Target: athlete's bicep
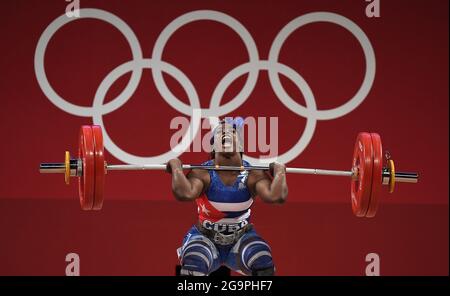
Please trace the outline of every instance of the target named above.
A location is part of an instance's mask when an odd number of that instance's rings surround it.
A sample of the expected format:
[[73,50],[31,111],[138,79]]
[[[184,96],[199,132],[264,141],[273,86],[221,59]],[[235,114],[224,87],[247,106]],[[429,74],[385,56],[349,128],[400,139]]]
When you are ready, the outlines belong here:
[[269,177],[262,171],[254,170],[255,171],[251,171],[249,178],[249,187],[251,191],[253,196],[258,196],[264,200],[270,193],[270,187],[271,181]]
[[204,191],[206,188],[208,181],[206,178],[205,173],[207,171],[201,170],[192,170],[192,171],[188,173],[187,177],[189,181],[191,184],[191,193],[194,197],[195,198],[199,197]]
[[261,179],[260,179],[256,182],[255,187],[256,195],[260,197],[263,201],[269,201],[270,199],[271,191],[270,193],[271,180],[268,178],[263,178]]

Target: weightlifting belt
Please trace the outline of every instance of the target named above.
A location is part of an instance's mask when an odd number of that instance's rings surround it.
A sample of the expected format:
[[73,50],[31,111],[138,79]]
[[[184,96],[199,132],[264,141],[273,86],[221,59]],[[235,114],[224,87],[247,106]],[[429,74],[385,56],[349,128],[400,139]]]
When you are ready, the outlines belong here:
[[247,224],[238,230],[235,231],[228,234],[223,233],[210,229],[205,228],[202,224],[201,222],[197,222],[196,226],[199,231],[213,242],[216,244],[220,245],[225,246],[233,244],[239,240],[242,236],[244,234],[250,230],[252,229],[253,225],[251,224]]

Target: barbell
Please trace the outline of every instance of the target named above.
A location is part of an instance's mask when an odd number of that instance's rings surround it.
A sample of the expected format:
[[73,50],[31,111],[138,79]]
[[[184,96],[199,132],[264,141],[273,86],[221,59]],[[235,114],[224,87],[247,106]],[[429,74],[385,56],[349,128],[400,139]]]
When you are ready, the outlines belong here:
[[[351,171],[286,167],[286,173],[322,175],[348,177],[351,181],[351,201],[353,213],[359,217],[374,217],[377,211],[382,186],[387,186],[389,192],[393,194],[396,182],[418,183],[418,174],[410,172],[400,172],[395,170],[394,162],[388,153],[383,158],[383,150],[380,136],[376,133],[360,132],[357,137],[354,147]],[[40,163],[40,173],[64,173],[65,183],[69,185],[71,177],[77,177],[79,181],[79,197],[82,210],[100,210],[103,204],[105,175],[110,171],[151,170],[166,170],[166,164],[156,164],[138,165],[122,164],[112,165],[105,162],[102,130],[100,126],[94,125],[83,125],[80,129],[79,137],[78,158],[71,158],[70,152],[66,151],[64,163]],[[270,166],[225,166],[215,165],[209,166],[186,164],[181,167],[185,170],[200,169],[206,170],[231,171],[270,170]],[[387,165],[383,166],[384,158]]]

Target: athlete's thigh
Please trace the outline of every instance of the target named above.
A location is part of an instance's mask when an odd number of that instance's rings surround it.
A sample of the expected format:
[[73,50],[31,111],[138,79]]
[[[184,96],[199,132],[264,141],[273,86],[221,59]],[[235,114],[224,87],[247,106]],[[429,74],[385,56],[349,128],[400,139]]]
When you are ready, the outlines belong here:
[[183,240],[182,247],[177,250],[179,259],[181,264],[181,275],[208,275],[220,266],[218,250],[212,242],[208,238],[198,231],[198,230],[194,225]]
[[273,275],[275,270],[272,255],[271,249],[267,242],[252,229],[241,237],[232,249],[225,264],[232,269],[243,274],[250,275]]

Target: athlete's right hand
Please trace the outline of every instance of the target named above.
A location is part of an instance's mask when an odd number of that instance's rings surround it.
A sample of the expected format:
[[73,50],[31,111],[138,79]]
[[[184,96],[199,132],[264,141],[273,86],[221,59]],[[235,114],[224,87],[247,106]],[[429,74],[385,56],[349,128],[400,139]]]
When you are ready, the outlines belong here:
[[166,165],[166,171],[171,174],[175,169],[182,169],[182,163],[180,159],[176,158],[170,160],[169,161]]

